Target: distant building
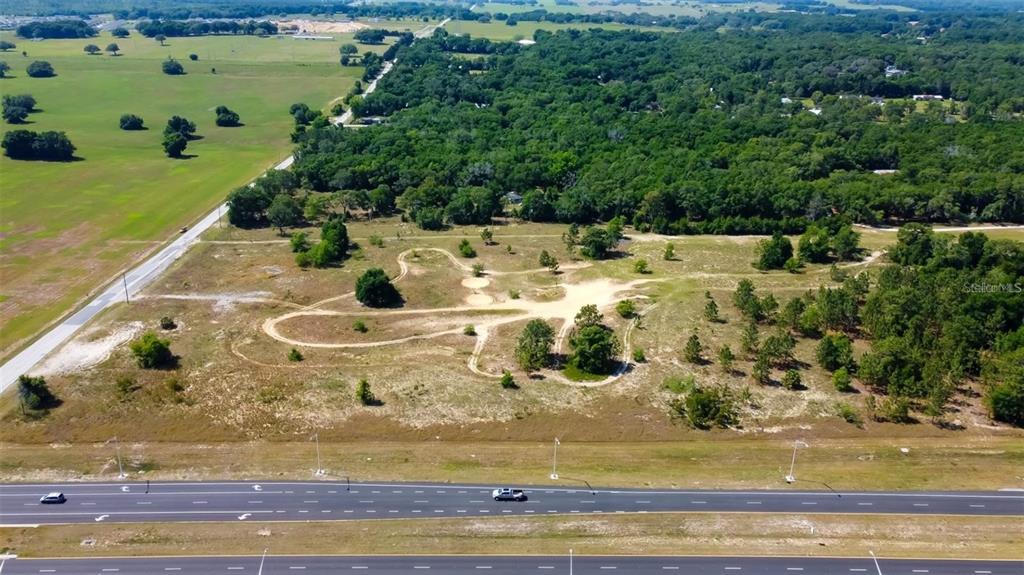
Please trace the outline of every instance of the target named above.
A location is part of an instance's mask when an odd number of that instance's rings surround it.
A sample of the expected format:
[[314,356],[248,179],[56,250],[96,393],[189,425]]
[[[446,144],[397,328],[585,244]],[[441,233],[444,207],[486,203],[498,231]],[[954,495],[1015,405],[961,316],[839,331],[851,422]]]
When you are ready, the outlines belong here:
[[908,72],[893,65],[888,65],[885,69],[885,78],[899,77],[904,75]]
[[535,40],[523,38],[517,41],[518,45],[529,46],[536,44]]
[[873,174],[878,175],[893,175],[899,172],[898,170],[892,169],[877,169],[872,171]]
[[780,100],[782,104],[788,105],[793,103],[792,99],[788,97],[782,97]]
[[513,205],[517,205],[521,203],[523,199],[522,195],[521,195],[514,191],[509,191],[511,192],[506,193],[504,197],[508,203]]
[[914,95],[911,98],[915,101],[941,101],[944,99],[942,95],[922,94]]
[[817,107],[815,107],[808,110],[811,113],[819,117],[822,113],[822,109]]

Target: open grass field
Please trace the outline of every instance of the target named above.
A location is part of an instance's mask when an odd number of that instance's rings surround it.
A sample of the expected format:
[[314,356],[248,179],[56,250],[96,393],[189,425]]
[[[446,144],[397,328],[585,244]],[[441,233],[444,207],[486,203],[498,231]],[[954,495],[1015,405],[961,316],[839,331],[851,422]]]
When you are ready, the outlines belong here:
[[[1023,541],[1018,518],[974,517],[918,517],[806,515],[779,516],[751,514],[642,514],[589,517],[486,518],[447,520],[386,520],[332,523],[137,524],[125,525],[97,524],[0,529],[0,547],[21,557],[83,557],[197,555],[251,555],[268,546],[274,555],[343,554],[506,554],[512,552],[561,555],[570,547],[579,555],[733,555],[863,556],[872,548],[882,557],[1018,559]],[[86,538],[95,540],[94,545],[81,545]]]
[[[287,111],[292,102],[304,101],[315,109],[346,93],[363,70],[338,66],[338,46],[349,38],[342,34],[332,41],[301,41],[290,38],[222,37],[172,38],[164,45],[137,35],[117,41],[123,55],[86,55],[82,48],[90,42],[103,48],[114,39],[106,35],[88,40],[25,41],[4,33],[0,37],[18,43],[17,49],[0,56],[11,65],[13,78],[0,80],[0,93],[34,95],[41,111],[31,115],[25,129],[66,131],[82,160],[69,163],[27,162],[0,157],[0,359],[6,359],[43,327],[71,309],[77,301],[223,199],[229,191],[255,177],[290,153],[292,120]],[[195,122],[201,139],[190,143],[186,153],[194,157],[182,160],[166,158],[161,148],[162,130],[170,115],[181,115]],[[244,127],[216,128],[213,109],[223,103],[240,114]],[[30,78],[23,71],[29,62],[40,59],[51,62],[58,76],[44,79]],[[149,130],[128,133],[117,126],[122,113],[142,115]],[[182,61],[188,74],[175,77],[162,74],[159,63],[170,56]],[[191,62],[188,54],[197,54],[200,60]],[[6,132],[14,126],[3,124],[0,131]]]
[[[0,475],[11,480],[101,476],[110,472],[111,452],[101,444],[116,435],[130,445],[135,468],[155,478],[309,476],[304,454],[293,442],[318,431],[333,473],[360,478],[543,482],[551,438],[582,445],[565,475],[607,485],[657,485],[777,487],[794,438],[816,446],[801,456],[810,478],[844,488],[1021,488],[1022,432],[991,422],[970,385],[959,391],[942,427],[916,410],[917,425],[873,422],[862,407],[868,392],[838,393],[814,359],[815,340],[801,338],[796,348],[805,390],[753,384],[750,358],[741,355],[729,373],[718,367],[714,351],[726,343],[736,348],[742,323],[730,297],[739,279],[751,279],[761,294],[772,293],[781,301],[831,282],[827,266],[810,266],[800,274],[753,270],[755,237],[694,236],[673,238],[636,234],[619,247],[619,257],[599,262],[572,261],[560,239],[565,226],[501,222],[493,228],[495,245],[484,246],[477,227],[455,228],[439,233],[423,232],[395,219],[350,222],[349,233],[359,245],[341,267],[305,271],[296,266],[287,241],[272,230],[215,229],[131,304],[113,307],[40,367],[63,404],[41,419],[24,419],[13,397],[0,404],[0,440],[6,444]],[[597,303],[626,350],[645,349],[646,362],[628,361],[620,371],[596,381],[573,381],[555,368],[528,375],[516,366],[512,352],[520,329],[530,317],[546,318],[558,334],[555,353],[568,353],[564,329],[581,306]],[[668,404],[679,395],[664,386],[666,378],[688,376],[702,386],[723,385],[741,397],[740,424],[732,430],[697,431],[672,417]],[[140,370],[126,344],[164,316],[174,317],[178,328],[162,332],[181,361],[175,370]],[[376,265],[394,277],[407,303],[398,310],[371,310],[350,296],[358,274]],[[893,231],[864,231],[862,243],[870,255],[847,271],[875,271],[886,263],[882,251],[896,240]],[[711,361],[699,366],[684,362],[680,354],[687,336],[697,332]],[[642,325],[619,317],[613,305],[622,298],[634,298],[643,317]],[[353,396],[358,379],[366,377],[382,405],[362,406]],[[710,323],[702,317],[706,291],[718,301],[724,323]],[[562,262],[560,275],[537,267],[540,250],[548,250]],[[461,238],[469,238],[479,255],[472,259],[455,256]],[[838,404],[848,404],[862,421],[849,423],[838,416]],[[507,368],[520,389],[502,390],[497,378]],[[652,274],[635,274],[632,262],[647,258]],[[676,255],[670,262],[660,258],[666,242],[674,242]],[[999,230],[992,236],[1021,238],[1021,230]],[[301,350],[303,361],[288,360],[291,348]],[[353,330],[355,320],[365,321],[367,333]],[[479,263],[485,270],[475,278],[469,266]],[[370,245],[370,234],[379,235],[383,246]]]

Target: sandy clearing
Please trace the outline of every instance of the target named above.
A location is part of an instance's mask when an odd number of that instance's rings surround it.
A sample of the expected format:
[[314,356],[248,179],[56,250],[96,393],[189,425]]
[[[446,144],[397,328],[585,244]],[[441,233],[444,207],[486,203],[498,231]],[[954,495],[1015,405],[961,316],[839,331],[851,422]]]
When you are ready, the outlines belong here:
[[106,360],[114,349],[132,339],[144,329],[144,324],[138,320],[121,326],[105,337],[95,340],[88,339],[96,330],[95,328],[81,334],[68,342],[51,354],[35,372],[39,375],[45,376],[70,373],[92,367]]
[[135,299],[164,299],[198,301],[212,301],[214,310],[218,312],[225,312],[233,310],[236,304],[248,303],[253,304],[277,304],[302,309],[303,306],[287,301],[272,298],[270,292],[260,291],[256,292],[230,293],[208,294],[156,294],[139,296]]
[[[323,300],[306,307],[265,320],[261,327],[265,334],[278,341],[294,346],[325,349],[343,349],[379,347],[461,333],[461,328],[443,330],[384,341],[349,343],[311,342],[288,337],[279,331],[278,326],[283,321],[306,316],[360,316],[365,317],[487,310],[519,312],[480,322],[476,326],[477,340],[467,366],[473,373],[487,377],[501,377],[478,369],[479,359],[492,328],[530,318],[562,321],[556,344],[556,352],[560,350],[573,324],[576,313],[585,305],[592,304],[605,311],[620,300],[619,294],[647,283],[664,280],[644,279],[621,282],[608,279],[599,279],[575,283],[562,283],[563,296],[553,301],[516,300],[512,302],[495,303],[493,297],[476,292],[465,299],[469,305],[446,308],[383,310],[375,311],[345,312],[321,309],[322,304],[354,295],[350,292]],[[555,372],[545,373],[547,377],[569,385],[592,387],[606,385],[615,381],[628,371],[630,364],[628,358],[631,336],[636,323],[636,318],[626,327],[621,364],[615,372],[603,380],[588,382],[574,382]],[[393,281],[397,283],[411,273],[405,257],[417,251],[434,251],[445,255],[453,265],[467,273],[472,270],[450,252],[440,248],[418,248],[404,251],[397,256],[400,272]],[[490,281],[485,278],[468,277],[461,283],[468,287],[489,285]],[[490,271],[491,275],[502,275],[506,272]]]
[[273,21],[281,28],[295,28],[299,33],[310,34],[343,34],[352,33],[361,29],[369,28],[369,25],[354,21],[342,22],[302,19],[291,19],[289,20],[279,20]]
[[480,277],[472,277],[463,279],[461,283],[464,287],[471,289],[481,289],[486,287],[490,284],[490,280]]

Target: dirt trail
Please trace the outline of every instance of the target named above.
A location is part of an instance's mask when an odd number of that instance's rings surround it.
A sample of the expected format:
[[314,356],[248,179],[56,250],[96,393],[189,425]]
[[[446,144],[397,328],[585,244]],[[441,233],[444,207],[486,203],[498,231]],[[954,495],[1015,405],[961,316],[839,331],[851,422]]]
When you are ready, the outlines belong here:
[[[308,316],[348,316],[373,317],[426,314],[491,311],[502,312],[502,316],[476,323],[477,340],[467,366],[472,372],[485,377],[498,377],[502,375],[489,373],[479,369],[479,360],[492,330],[498,326],[533,318],[563,320],[556,348],[560,349],[572,325],[576,313],[583,305],[594,304],[605,311],[619,300],[618,294],[657,280],[645,279],[623,282],[602,279],[576,283],[561,284],[565,294],[562,298],[552,301],[532,301],[524,298],[511,303],[492,303],[424,309],[408,309],[369,311],[335,311],[321,308],[324,304],[355,295],[350,292],[320,301],[300,309],[267,319],[262,325],[262,330],[273,339],[294,346],[325,349],[348,349],[380,347],[462,333],[462,327],[382,341],[347,343],[315,342],[305,341],[286,336],[279,331],[278,326],[285,321]],[[545,375],[569,385],[591,387],[611,383],[627,372],[631,333],[636,324],[636,319],[627,328],[624,337],[622,365],[614,374],[598,382],[573,382],[554,372]],[[472,268],[462,263],[450,252],[441,248],[417,248],[404,251],[397,256],[400,273],[392,280],[396,283],[401,281],[409,274],[408,256],[417,251],[434,251],[445,255],[453,265],[465,273],[472,273]],[[486,273],[492,276],[544,272],[546,268],[513,272],[491,271]],[[590,264],[580,264],[576,268],[586,267]]]

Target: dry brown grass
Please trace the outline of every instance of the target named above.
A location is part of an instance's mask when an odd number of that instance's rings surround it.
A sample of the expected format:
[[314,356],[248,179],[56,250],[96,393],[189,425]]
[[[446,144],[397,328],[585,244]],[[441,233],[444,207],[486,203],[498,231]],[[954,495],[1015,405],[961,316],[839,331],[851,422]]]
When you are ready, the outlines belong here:
[[[511,368],[521,389],[504,392],[494,379],[476,376],[466,368],[476,340],[461,333],[369,349],[302,349],[304,362],[288,362],[290,345],[270,338],[260,328],[267,319],[350,292],[359,274],[373,265],[398,274],[397,254],[413,248],[456,248],[460,237],[469,237],[480,255],[463,263],[482,262],[488,270],[514,272],[535,269],[540,250],[547,249],[566,264],[570,263],[560,238],[564,226],[532,224],[494,226],[496,246],[483,246],[478,227],[423,233],[392,219],[372,223],[354,222],[349,229],[362,248],[341,267],[305,271],[296,267],[288,244],[270,230],[218,229],[130,305],[111,308],[95,322],[97,338],[138,321],[153,329],[162,315],[174,316],[180,328],[166,334],[182,361],[175,371],[138,370],[124,345],[95,367],[47,378],[64,404],[42,420],[24,421],[9,395],[0,406],[0,437],[18,457],[0,467],[9,478],[50,469],[50,450],[32,450],[32,445],[101,442],[115,435],[141,443],[169,474],[194,476],[187,465],[172,461],[185,442],[208,444],[242,459],[250,455],[246,441],[287,442],[319,430],[328,441],[415,441],[438,438],[448,442],[547,441],[557,435],[579,442],[626,441],[678,442],[628,445],[644,457],[626,456],[628,472],[594,452],[580,461],[582,470],[611,484],[656,482],[664,470],[701,478],[701,470],[667,462],[660,453],[668,446],[686,453],[691,442],[708,440],[709,458],[756,470],[748,478],[732,479],[715,465],[707,466],[706,482],[772,485],[785,449],[769,449],[770,462],[762,461],[756,449],[737,448],[747,436],[774,446],[773,440],[802,438],[818,444],[836,441],[850,449],[871,449],[890,438],[910,444],[1020,441],[1022,432],[991,425],[976,397],[962,396],[950,417],[966,429],[952,432],[927,423],[905,427],[868,421],[863,427],[847,424],[834,415],[835,402],[860,406],[866,393],[841,394],[832,389],[827,373],[814,366],[814,340],[800,340],[795,356],[809,366],[802,372],[806,390],[797,392],[752,384],[749,357],[736,362],[734,374],[725,374],[716,364],[715,352],[726,343],[737,353],[741,320],[729,300],[739,278],[751,278],[760,293],[775,293],[780,301],[829,281],[827,267],[811,266],[802,274],[756,272],[752,267],[754,237],[675,237],[676,260],[662,260],[663,239],[637,238],[621,248],[632,256],[600,262],[555,276],[547,272],[492,274],[483,292],[514,307],[507,291],[519,290],[525,300],[556,301],[567,283],[608,277],[622,282],[642,278],[631,270],[636,257],[646,257],[653,272],[642,279],[657,280],[628,294],[656,305],[632,336],[649,359],[607,387],[582,389],[546,379],[530,379],[514,368],[513,348],[522,322],[498,327],[489,335],[478,367],[492,375]],[[426,312],[381,320],[349,297],[323,303],[323,308],[354,314],[340,318],[282,322],[289,336],[341,342],[374,341],[393,335],[457,328],[477,318],[431,313],[432,308],[462,304],[471,291],[460,284],[468,276],[437,252],[425,250],[410,261],[410,274],[397,285],[407,297],[406,309]],[[698,432],[671,418],[666,403],[674,397],[661,384],[667,376],[693,374],[700,385],[723,384],[750,395],[738,430]],[[937,485],[999,486],[1018,481],[1008,470],[1021,463],[1019,448],[988,457],[976,468],[1002,470],[1002,475],[938,474]],[[447,478],[421,459],[407,467],[358,469],[367,477]],[[698,333],[712,364],[695,366],[682,361],[681,349],[689,333]],[[82,447],[91,456],[54,467],[57,474],[96,474],[101,451]],[[356,403],[354,383],[365,376],[384,405],[368,409]],[[882,465],[878,471],[852,477],[851,485],[900,484],[885,477],[892,469]],[[717,300],[725,323],[711,324],[702,318],[705,290]],[[895,240],[895,233],[865,233],[865,246],[876,250]],[[525,456],[497,465],[491,478],[531,466]],[[120,376],[134,378],[141,390],[124,398],[113,385]],[[442,448],[435,465],[460,465],[462,449]],[[240,473],[235,464],[209,464],[196,467],[213,475]],[[260,464],[292,474],[290,464],[262,458]],[[929,486],[923,466],[905,484]],[[605,316],[621,334],[625,324],[609,309]],[[366,335],[351,330],[357,318],[371,327]],[[365,238],[379,232],[385,246],[375,247]],[[269,451],[289,463],[287,449]],[[242,466],[245,473],[262,474],[259,467]],[[873,269],[885,264],[880,260],[856,269]],[[400,442],[394,452],[413,450]],[[519,478],[544,477],[523,471]],[[167,299],[166,295],[206,299]],[[170,390],[176,380],[183,390]]]
[[[488,554],[512,552],[561,555],[570,547],[581,555],[748,555],[863,556],[869,548],[886,557],[1018,559],[1023,539],[1016,518],[921,517],[806,515],[779,516],[751,514],[649,514],[641,515],[589,517],[490,518],[447,520],[392,520],[328,523],[285,523],[82,525],[0,530],[0,545],[22,557],[81,557],[195,555],[254,555],[266,547],[274,554]],[[81,546],[84,539],[95,539],[95,545]],[[498,537],[504,544],[493,545]]]
[[[663,432],[628,400],[606,417],[624,431],[604,442],[585,442],[592,428],[609,429],[609,424],[582,412],[544,418],[545,412],[500,424],[470,423],[458,427],[440,425],[394,435],[394,425],[375,408],[351,407],[350,426],[320,430],[322,460],[331,480],[348,477],[354,480],[412,480],[462,483],[549,484],[552,438],[560,435],[559,469],[562,485],[628,486],[670,488],[784,489],[792,448],[791,440],[753,438],[720,431],[700,435],[689,441],[654,441]],[[890,433],[892,438],[813,439],[797,428],[779,434],[807,439],[811,447],[799,451],[797,489],[823,489],[822,481],[839,490],[983,490],[1024,487],[1024,444],[1017,437],[925,437],[906,435],[915,429],[891,425],[877,431]],[[313,479],[315,451],[309,435],[290,434],[289,441],[164,442],[126,440],[122,432],[122,453],[134,479]],[[114,480],[118,471],[112,446],[104,442],[122,427],[111,427],[103,440],[94,443],[4,444],[0,481]],[[508,399],[512,392],[493,392],[484,394],[512,410],[523,408]],[[408,387],[400,390],[414,407],[422,398],[423,388]],[[635,438],[625,435],[643,423],[651,423],[651,432]],[[209,432],[187,419],[170,431],[182,431],[191,423],[198,434]],[[351,382],[340,383],[337,395],[350,396]],[[539,436],[533,443],[512,440],[522,434]]]

